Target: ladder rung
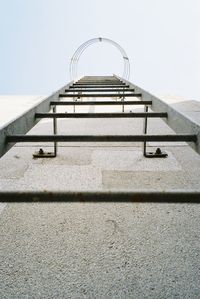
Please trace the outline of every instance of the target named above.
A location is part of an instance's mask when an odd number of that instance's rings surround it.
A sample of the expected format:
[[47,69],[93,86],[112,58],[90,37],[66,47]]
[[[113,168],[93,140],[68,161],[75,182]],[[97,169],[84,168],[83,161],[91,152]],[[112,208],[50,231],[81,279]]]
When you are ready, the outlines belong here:
[[37,118],[144,118],[148,117],[155,118],[159,117],[160,118],[167,118],[167,113],[165,112],[158,112],[160,113],[152,112],[140,112],[134,113],[130,112],[132,113],[36,113],[35,116]]
[[140,97],[143,95],[140,93],[134,93],[136,94],[130,93],[126,93],[128,94],[88,94],[90,95],[86,94],[75,95],[69,94],[60,94],[59,97],[82,97],[80,98],[87,97],[95,97],[95,98],[99,97],[103,98],[101,97]]
[[174,135],[148,135],[142,134],[144,135],[8,135],[6,139],[7,142],[197,142],[197,136],[195,135],[184,134]]
[[123,82],[123,81],[117,78],[112,77],[114,76],[110,77],[105,77],[105,76],[100,78],[94,77],[85,77],[78,80],[76,82],[100,82],[104,81],[105,82]]
[[87,88],[92,87],[90,88],[96,87],[94,88],[98,87],[97,88],[107,87],[111,88],[113,87],[117,88],[122,87],[122,88],[126,87],[126,85],[122,85],[116,84],[118,85],[110,84],[93,84],[95,85],[91,84],[89,85],[87,84],[76,84],[72,86],[74,87],[83,88]]
[[76,82],[78,83],[73,83],[73,85],[115,85],[119,86],[117,85],[122,85],[122,86],[126,85],[126,83],[120,82]]
[[175,203],[200,204],[200,191],[192,190],[184,190],[186,189],[178,190],[163,190],[157,191],[149,189],[145,190],[138,190],[131,191],[123,190],[119,190],[110,192],[109,190],[99,191],[51,191],[47,190],[37,191],[34,190],[30,191],[0,191],[0,202],[6,202],[4,203],[12,202],[16,203],[31,202],[35,203],[38,202],[71,202],[69,203],[80,202],[81,204],[84,202],[96,203],[99,202],[104,203],[113,202],[134,203],[132,202],[147,203],[164,203],[173,204]]
[[74,91],[70,89],[66,89],[65,92],[95,92],[93,91],[98,92],[133,92],[136,90],[132,89],[94,89],[96,90],[88,89],[77,89]]
[[114,101],[78,101],[53,101],[50,103],[51,105],[66,106],[71,106],[69,105],[77,106],[94,105],[94,106],[103,105],[107,106],[108,105],[115,105],[113,106],[120,105],[152,105],[152,101],[143,101],[137,100],[139,101],[122,101],[118,102]]
[[73,84],[117,84],[115,85],[120,84],[127,84],[123,82],[118,80],[114,81],[110,81],[112,80],[108,81],[78,81]]
[[124,88],[126,89],[130,87],[129,85],[123,86],[114,86],[110,85],[104,86],[106,85],[102,86],[97,86],[93,85],[95,86],[82,86],[84,87],[80,86],[71,86],[68,88],[73,89],[77,89],[84,88],[97,90],[94,88],[102,88],[100,89],[105,88],[105,89],[109,88],[113,88],[113,92],[115,89],[116,88],[120,89],[118,88],[124,89]]

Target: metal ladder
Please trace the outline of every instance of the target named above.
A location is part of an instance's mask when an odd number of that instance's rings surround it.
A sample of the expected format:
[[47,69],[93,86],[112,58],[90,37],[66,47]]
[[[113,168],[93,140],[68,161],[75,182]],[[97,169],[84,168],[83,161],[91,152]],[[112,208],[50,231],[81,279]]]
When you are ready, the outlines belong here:
[[[155,153],[148,153],[146,150],[147,142],[186,142],[200,155],[200,125],[158,98],[152,95],[141,88],[123,79],[116,76],[91,77],[87,76],[75,82],[71,82],[27,111],[16,119],[11,122],[0,129],[0,157],[4,155],[16,142],[54,142],[54,149],[53,153],[45,153],[42,148],[33,156],[43,158],[48,157],[56,157],[57,153],[57,142],[143,142],[143,155],[146,157],[166,157],[167,155],[158,148]],[[200,191],[182,190],[157,191],[149,190],[134,190],[130,191],[124,190],[110,192],[109,190],[101,191],[76,191],[72,192],[68,191],[59,192],[39,191],[13,191],[9,192],[5,191],[0,191],[0,202],[79,202],[119,202],[190,203],[200,203]],[[144,122],[142,135],[57,135],[57,118],[98,118],[143,118]],[[147,134],[148,118],[157,118],[161,118],[168,126],[174,130],[177,134],[163,135],[151,135]],[[122,112],[108,113],[76,113],[76,106],[84,106],[103,105],[118,105],[122,107]],[[53,135],[27,135],[25,134],[43,118],[53,118]],[[145,112],[125,112],[124,108],[126,105],[143,106]],[[74,108],[73,113],[56,113],[56,106],[71,106]],[[87,101],[88,96],[94,98],[110,98],[106,101]],[[153,112],[148,111],[149,106]]]
[[[57,153],[57,142],[143,142],[143,155],[148,158],[162,158],[167,157],[167,153],[162,152],[159,147],[155,152],[147,152],[147,142],[188,142],[198,152],[200,152],[199,143],[199,126],[176,111],[168,105],[129,82],[127,82],[116,76],[86,76],[75,82],[73,82],[64,87],[53,95],[49,97],[26,113],[7,127],[0,130],[0,157],[11,147],[18,142],[54,142],[54,151],[45,153],[42,148],[34,154],[34,158],[46,158],[56,157]],[[57,129],[57,120],[63,118],[144,118],[143,135],[59,135]],[[185,121],[189,126],[185,134],[161,135],[147,135],[148,122],[148,118],[161,118],[165,121],[174,129],[173,113],[180,116],[181,122],[179,121],[177,130],[180,131],[180,125]],[[53,118],[53,135],[25,135],[38,121],[45,118]],[[106,113],[76,113],[76,106],[93,106],[91,105],[116,106],[122,106],[122,112]],[[74,113],[56,113],[56,106],[74,106]],[[123,108],[127,105],[138,106],[144,106],[144,112],[125,112]],[[88,101],[87,97],[94,98],[112,98],[107,101],[102,100],[98,101]],[[158,111],[152,112],[148,111],[149,107]],[[52,112],[47,111],[52,110]]]

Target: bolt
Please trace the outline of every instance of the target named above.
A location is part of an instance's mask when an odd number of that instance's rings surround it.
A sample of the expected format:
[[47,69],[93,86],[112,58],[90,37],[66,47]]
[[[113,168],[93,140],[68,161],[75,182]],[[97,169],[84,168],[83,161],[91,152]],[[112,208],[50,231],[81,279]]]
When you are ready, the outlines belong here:
[[162,152],[160,148],[157,148],[155,154],[157,155],[161,155],[162,153]]
[[42,155],[44,154],[44,152],[42,148],[39,149],[39,154]]

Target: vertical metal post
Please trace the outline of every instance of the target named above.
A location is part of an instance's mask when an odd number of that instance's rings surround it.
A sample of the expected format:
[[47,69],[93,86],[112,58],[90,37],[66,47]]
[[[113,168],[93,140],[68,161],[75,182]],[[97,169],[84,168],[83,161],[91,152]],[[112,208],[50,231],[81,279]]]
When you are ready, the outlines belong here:
[[[143,133],[146,134],[147,134],[147,117],[144,118],[143,129]],[[146,158],[146,141],[144,141],[143,146],[143,154]],[[144,106],[144,112],[148,112],[148,106]]]
[[[123,94],[122,101],[124,101],[124,96],[125,98],[124,94],[124,90],[123,89]],[[124,105],[122,105],[122,112],[124,112]]]
[[[57,133],[57,118],[53,118],[53,134],[56,135]],[[54,142],[54,154],[56,158],[57,155],[57,142]],[[54,106],[53,109],[53,113],[56,113],[56,106]]]
[[[145,141],[144,140],[143,147],[143,153],[144,157],[149,158],[165,158],[169,155],[168,154],[160,150],[162,149],[158,148],[157,148],[155,152],[148,152],[147,154],[146,147],[147,142]],[[147,134],[147,117],[144,118],[143,133],[146,134]],[[144,112],[148,112],[148,106],[145,106],[144,108]]]
[[[73,91],[73,101],[76,101],[76,98],[74,97],[76,93],[77,92]],[[76,109],[75,108],[75,104],[73,107],[73,112],[74,114]]]
[[[45,152],[41,147],[37,153],[36,151],[33,155],[33,158],[53,158],[57,156],[57,142],[54,142],[54,151],[52,152]],[[57,118],[53,118],[53,134],[56,135],[57,135]],[[56,113],[56,106],[54,106],[53,109],[53,113]]]

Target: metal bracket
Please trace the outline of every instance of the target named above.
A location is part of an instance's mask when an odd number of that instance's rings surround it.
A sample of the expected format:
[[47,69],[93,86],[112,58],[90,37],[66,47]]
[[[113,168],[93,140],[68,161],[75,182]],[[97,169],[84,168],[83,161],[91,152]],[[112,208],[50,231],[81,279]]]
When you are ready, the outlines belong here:
[[146,148],[145,147],[144,156],[147,158],[165,158],[169,155],[165,152],[160,150],[162,149],[158,148],[157,148],[155,152],[146,152]]
[[[143,144],[143,156],[147,158],[165,158],[169,155],[167,153],[163,151],[159,148],[157,148],[155,152],[147,152],[146,149],[146,145],[147,143],[146,140]],[[145,117],[144,122],[144,126],[143,128],[144,134],[147,134],[147,117]],[[144,109],[145,112],[148,112],[148,106],[145,106]]]
[[53,152],[44,152],[44,151],[41,147],[37,153],[36,151],[33,155],[33,158],[52,158],[56,157],[55,153]]

